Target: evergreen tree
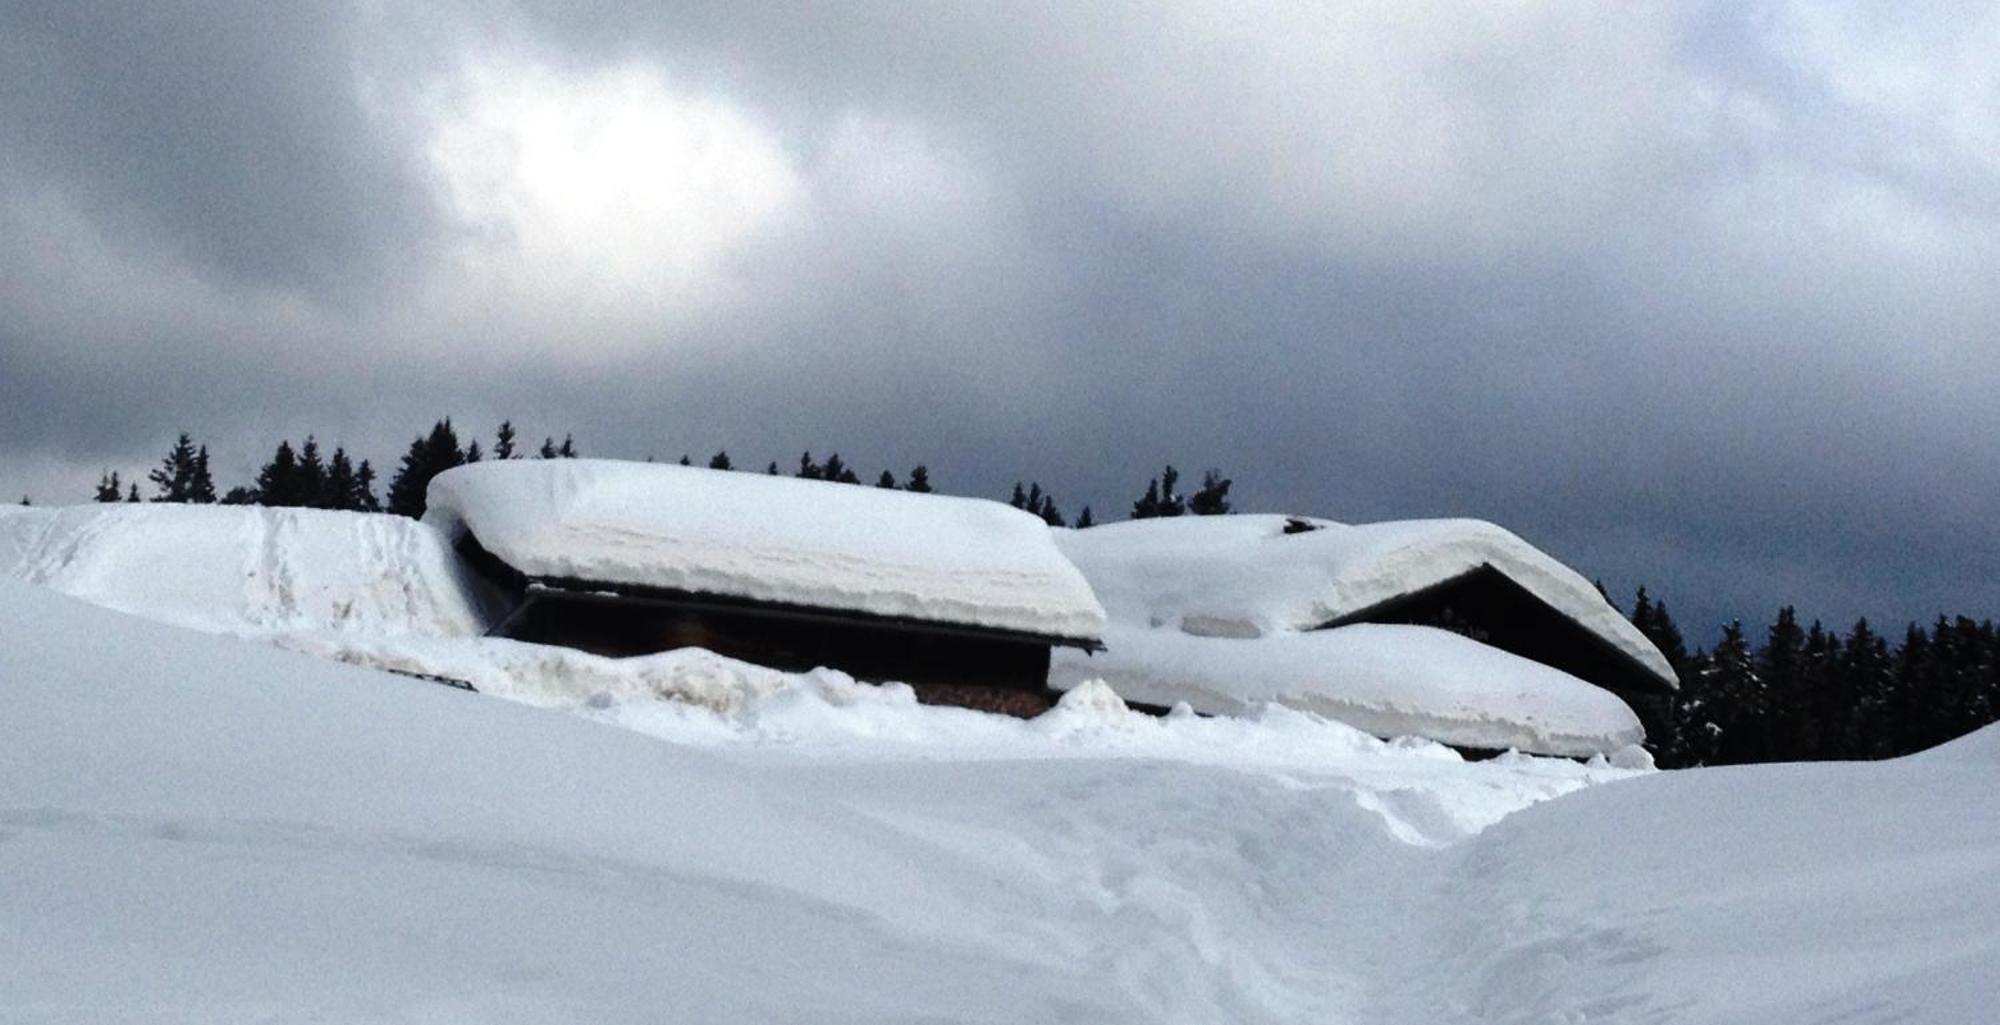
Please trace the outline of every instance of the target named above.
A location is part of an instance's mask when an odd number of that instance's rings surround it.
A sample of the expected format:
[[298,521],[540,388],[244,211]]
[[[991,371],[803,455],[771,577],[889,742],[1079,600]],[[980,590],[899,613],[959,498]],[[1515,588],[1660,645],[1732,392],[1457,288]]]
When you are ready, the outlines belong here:
[[546,437],[538,452],[539,458],[546,459],[560,458],[560,452],[552,437]]
[[1211,469],[1205,472],[1201,485],[1188,502],[1188,511],[1196,515],[1223,515],[1231,511],[1228,495],[1232,480],[1220,476],[1220,470]]
[[189,492],[189,502],[201,504],[211,504],[218,501],[209,465],[209,456],[207,448],[204,444],[197,449]]
[[287,440],[281,440],[271,460],[262,467],[256,479],[255,488],[258,503],[265,506],[288,507],[306,505],[310,494],[303,485],[302,475],[298,456]]
[[1145,493],[1133,505],[1130,519],[1141,519],[1156,518],[1161,515],[1160,508],[1159,483],[1157,478],[1148,481]]
[[1039,506],[1033,510],[1049,525],[1053,527],[1062,527],[1066,525],[1064,518],[1051,495],[1043,494]]
[[127,504],[136,504],[142,502],[136,482],[128,485]]
[[860,484],[861,482],[857,474],[845,464],[837,452],[830,455],[825,463],[821,468],[822,479],[834,482],[852,484]]
[[893,474],[886,469],[881,472],[876,483],[876,487],[883,489],[893,490],[898,487]]
[[1074,525],[1078,529],[1086,529],[1095,525],[1093,514],[1091,508],[1086,505],[1080,513]]
[[779,467],[776,461],[771,461],[767,467],[766,473],[770,476],[776,476],[780,475]]
[[720,450],[708,461],[708,468],[716,470],[728,471],[733,469],[732,461],[725,450]]
[[515,442],[516,433],[509,420],[503,420],[496,433],[496,443],[494,449],[494,457],[499,460],[509,460],[515,457],[516,446]]
[[469,464],[481,462],[484,456],[477,439],[473,439],[465,448],[464,463]]
[[1886,641],[1874,632],[1866,619],[1858,619],[1842,647],[1838,670],[1838,693],[1848,703],[1831,731],[1834,749],[1848,757],[1881,757],[1887,754],[1888,746],[1880,742],[1880,726],[1888,722],[1894,686],[1891,661]]
[[358,511],[377,512],[382,509],[374,489],[376,474],[368,460],[364,459],[356,470],[354,488],[350,498],[350,507]]
[[[389,488],[389,512],[421,519],[427,507],[427,491],[430,481],[439,473],[463,463],[465,454],[460,448],[450,420],[446,418],[437,422],[427,436],[420,436],[414,440]],[[554,449],[559,457],[562,449]]]
[[579,457],[579,453],[571,435],[566,433],[564,440],[555,452],[561,458],[575,459]]
[[678,465],[686,467],[691,467],[692,465],[691,457],[687,454],[684,453],[682,457],[678,460]]
[[[186,503],[196,500],[198,472],[205,472],[205,460],[198,463],[199,452],[187,432],[182,432],[163,460],[161,466],[149,474],[149,480],[156,485],[155,502]],[[212,497],[212,483],[208,489]]]
[[18,504],[23,507],[27,507],[32,505],[29,495],[23,494]]
[[824,479],[824,471],[822,467],[813,461],[809,450],[800,456],[799,468],[796,476],[801,479],[816,480]]
[[310,434],[296,456],[298,461],[295,500],[282,503],[269,503],[327,508],[328,486],[327,469],[314,436]]
[[1769,711],[1768,694],[1758,670],[1759,659],[1752,653],[1739,622],[1731,621],[1709,662],[1710,676],[1703,689],[1711,705],[1708,725],[1715,735],[1714,760],[1721,763],[1737,763],[1760,759],[1768,748],[1763,724]]
[[916,493],[931,493],[933,489],[930,480],[927,466],[920,464],[913,468],[909,475],[908,481],[905,486],[905,490]]
[[[1131,518],[1138,519],[1181,516],[1188,511],[1186,500],[1175,491],[1179,476],[1178,472],[1173,466],[1167,465],[1161,475],[1149,481],[1144,495],[1134,504]],[[1223,511],[1227,510],[1226,496],[1227,482],[1220,482],[1219,493],[1210,500],[1222,502]]]
[[[1014,484],[1009,503],[1013,508],[1025,510],[1029,508],[1029,498],[1022,482],[1018,481]],[[1037,484],[1035,495],[1037,504],[1039,504],[1040,491]]]
[[315,497],[314,505],[319,508],[355,511],[360,508],[356,500],[356,470],[342,447],[337,446],[328,463],[323,487]]
[[117,503],[123,501],[123,488],[118,474],[115,470],[101,474],[100,481],[96,488],[94,501],[100,503]]

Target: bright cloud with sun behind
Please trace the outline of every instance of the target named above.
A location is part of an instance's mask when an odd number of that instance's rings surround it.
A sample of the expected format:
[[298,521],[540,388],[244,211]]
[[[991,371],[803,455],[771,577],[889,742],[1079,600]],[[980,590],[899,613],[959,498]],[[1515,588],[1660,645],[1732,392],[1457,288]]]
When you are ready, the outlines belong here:
[[522,61],[488,60],[467,64],[448,90],[427,150],[446,207],[462,230],[438,287],[446,303],[540,319],[547,331],[608,344],[627,334],[620,326],[673,324],[726,303],[731,289],[731,256],[777,222],[802,193],[800,175],[777,137],[735,106],[675,89],[659,71],[633,64],[569,73]]

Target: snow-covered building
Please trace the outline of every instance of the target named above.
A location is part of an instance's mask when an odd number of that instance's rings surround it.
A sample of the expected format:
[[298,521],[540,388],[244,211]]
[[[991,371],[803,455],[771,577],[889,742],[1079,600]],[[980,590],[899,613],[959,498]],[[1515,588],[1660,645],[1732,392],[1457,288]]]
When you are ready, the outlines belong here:
[[1057,534],[1058,544],[1085,575],[1110,616],[1104,656],[1058,656],[1050,681],[1057,690],[1102,677],[1128,701],[1164,706],[1185,700],[1198,711],[1231,713],[1268,700],[1316,711],[1383,735],[1415,734],[1469,747],[1518,749],[1568,755],[1609,752],[1644,737],[1633,709],[1672,692],[1677,683],[1665,658],[1586,579],[1518,537],[1488,522],[1458,519],[1347,525],[1317,519],[1246,515],[1134,521]]
[[514,595],[514,605],[493,630],[497,635],[621,657],[695,646],[779,669],[836,668],[862,679],[908,682],[923,699],[1028,713],[1047,707],[1051,648],[1098,649],[1106,617],[1086,580],[1055,546],[1041,519],[999,503],[747,473],[603,460],[481,462],[442,473],[430,485],[426,520],[445,531],[479,571]]

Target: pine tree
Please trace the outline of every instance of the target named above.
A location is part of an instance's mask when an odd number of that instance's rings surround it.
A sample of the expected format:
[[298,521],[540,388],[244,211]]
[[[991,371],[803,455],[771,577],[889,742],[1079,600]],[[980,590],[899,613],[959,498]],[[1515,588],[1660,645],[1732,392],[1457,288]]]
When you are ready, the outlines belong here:
[[1086,529],[1096,525],[1091,508],[1086,505],[1080,513],[1074,525],[1076,529]]
[[917,493],[931,493],[933,490],[926,465],[919,464],[911,470],[905,487],[906,491]]
[[821,469],[823,479],[837,483],[860,484],[860,480],[851,467],[847,466],[837,452],[830,455]]
[[310,433],[298,453],[298,467],[294,500],[282,504],[325,508],[328,491],[327,468],[321,456],[315,437]]
[[356,481],[355,470],[343,447],[337,446],[328,463],[323,487],[315,497],[314,505],[319,508],[356,511],[359,507],[355,500]]
[[[1023,486],[1022,482],[1018,481],[1014,484],[1009,503],[1013,508],[1025,510],[1029,508],[1029,497]],[[1037,504],[1039,504],[1039,486],[1037,485],[1035,495]]]
[[1135,520],[1140,519],[1156,518],[1161,515],[1158,478],[1154,478],[1148,482],[1146,490],[1140,499],[1134,502],[1130,518]]
[[878,478],[875,486],[882,489],[895,490],[897,486],[894,476],[890,471],[885,469],[881,473]]
[[94,501],[98,503],[117,503],[123,501],[123,488],[118,474],[115,470],[101,474],[100,481],[96,488]]
[[509,460],[515,458],[516,444],[515,446],[516,433],[509,420],[503,420],[496,433],[496,443],[494,449],[494,457],[499,460]]
[[376,474],[368,460],[364,459],[356,470],[354,489],[350,497],[350,507],[358,511],[371,512],[378,512],[382,509],[374,490]]
[[809,450],[801,454],[798,471],[796,475],[799,479],[817,480],[824,479],[824,470],[820,465],[814,462]]
[[560,457],[560,453],[552,437],[546,437],[540,448],[538,454],[541,459],[554,459]]
[[1766,642],[1757,659],[1765,699],[1757,724],[1761,736],[1758,751],[1741,753],[1737,761],[1759,761],[1795,756],[1804,710],[1809,704],[1804,669],[1806,632],[1798,625],[1795,608],[1784,606],[1768,633]]
[[1231,512],[1231,506],[1228,500],[1228,493],[1232,483],[1230,479],[1221,477],[1219,470],[1211,469],[1205,472],[1201,485],[1188,502],[1188,511],[1196,515],[1222,515]]
[[1173,466],[1167,465],[1164,469],[1160,479],[1160,516],[1165,517],[1179,517],[1187,512],[1185,499],[1175,490],[1179,475]]
[[414,440],[389,488],[389,512],[421,519],[427,507],[427,490],[431,479],[439,473],[463,463],[465,454],[460,448],[450,420],[446,419],[436,422],[428,436],[420,436]]
[[258,503],[265,506],[290,507],[306,504],[309,494],[302,485],[302,477],[298,456],[287,440],[281,440],[272,458],[260,469],[255,485]]
[[189,492],[189,502],[203,504],[211,504],[217,501],[216,492],[209,465],[208,449],[204,445],[199,447],[195,458]]
[[682,457],[678,460],[678,465],[685,467],[689,467],[693,466],[690,455],[684,453]]
[[566,433],[564,440],[556,451],[560,458],[574,459],[579,457],[579,453],[571,435]]
[[1051,495],[1043,494],[1039,506],[1033,510],[1051,527],[1062,527],[1066,525],[1064,518]]
[[720,450],[708,461],[708,468],[716,470],[728,471],[733,469],[732,461],[725,450]]
[[196,492],[197,462],[198,452],[188,433],[182,432],[163,460],[162,465],[149,475],[149,479],[156,487],[155,502],[184,503],[192,501]]
[[780,473],[778,465],[775,461],[771,461],[767,467],[766,473],[770,476],[778,476]]
[[136,482],[129,485],[126,502],[129,504],[136,504],[142,502]]
[[469,464],[481,462],[485,456],[476,437],[465,448],[464,463]]

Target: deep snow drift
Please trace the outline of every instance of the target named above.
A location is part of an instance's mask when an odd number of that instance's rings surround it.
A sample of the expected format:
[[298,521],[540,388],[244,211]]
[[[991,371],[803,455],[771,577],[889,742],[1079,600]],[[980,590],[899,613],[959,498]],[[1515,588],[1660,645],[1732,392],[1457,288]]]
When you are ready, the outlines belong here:
[[1085,580],[1054,546],[1041,519],[1001,503],[739,472],[619,461],[569,459],[487,462],[454,468],[431,481],[426,521],[453,535],[468,529],[486,549],[529,577],[651,587],[1095,641],[1105,617]]
[[[29,1022],[659,1022],[1734,1022],[1991,1021],[2000,930],[2000,732],[1899,762],[1641,775],[1519,757],[1469,764],[1434,746],[1364,745],[1312,767],[1162,756],[1229,745],[1178,729],[1249,728],[1229,721],[1132,719],[1099,688],[1082,688],[1046,721],[1004,724],[976,761],[895,745],[797,745],[773,735],[677,745],[487,697],[147,623],[0,580],[0,973],[0,1019]],[[978,713],[896,705],[888,689],[867,716],[941,726]],[[857,710],[800,694],[794,729]],[[1496,808],[1516,809],[1595,780],[1620,780],[1528,808],[1472,836]]]
[[40,584],[99,605],[198,630],[244,636],[315,633],[375,638],[477,636],[487,629],[479,585],[437,531],[403,517],[303,509],[149,503],[90,505],[62,508],[0,507],[0,576]]

